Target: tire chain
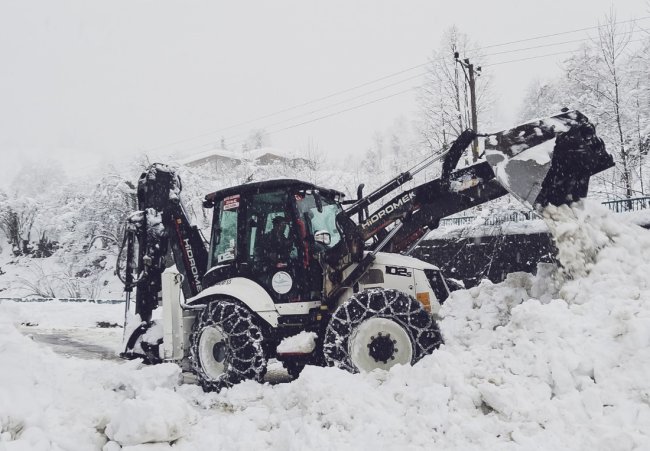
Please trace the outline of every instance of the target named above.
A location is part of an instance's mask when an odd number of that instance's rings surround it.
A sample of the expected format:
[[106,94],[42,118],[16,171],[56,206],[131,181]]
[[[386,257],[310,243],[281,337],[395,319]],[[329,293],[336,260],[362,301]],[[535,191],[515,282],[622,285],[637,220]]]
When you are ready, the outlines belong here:
[[431,316],[425,311],[420,303],[410,296],[400,291],[392,289],[387,290],[377,289],[372,289],[357,294],[346,301],[335,311],[326,329],[324,349],[325,359],[329,366],[335,366],[353,373],[360,372],[352,362],[349,354],[348,345],[349,338],[355,329],[365,320],[375,317],[393,319],[402,326],[413,340],[414,347],[412,364],[416,362],[426,355],[431,353],[443,343],[442,337],[437,325]]
[[[192,369],[199,378],[204,391],[218,391],[223,388],[227,388],[244,380],[250,380],[262,381],[266,372],[266,361],[262,345],[263,337],[262,330],[257,324],[251,311],[239,303],[229,300],[218,300],[210,303],[200,316],[190,338],[191,348],[191,361]],[[216,380],[210,380],[203,370],[199,357],[198,346],[202,329],[211,326],[215,326],[223,332],[227,350],[224,373]]]

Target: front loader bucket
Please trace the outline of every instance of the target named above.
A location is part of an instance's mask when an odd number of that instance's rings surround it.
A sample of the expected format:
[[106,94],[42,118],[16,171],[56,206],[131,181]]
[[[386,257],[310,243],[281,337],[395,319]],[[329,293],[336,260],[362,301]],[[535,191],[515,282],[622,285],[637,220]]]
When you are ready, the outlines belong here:
[[603,141],[595,135],[595,128],[583,114],[576,110],[534,121],[488,136],[485,143],[485,156],[497,178],[504,188],[529,207],[535,209],[551,204],[558,205],[576,201],[586,196],[590,177],[614,165],[612,156],[607,153]]

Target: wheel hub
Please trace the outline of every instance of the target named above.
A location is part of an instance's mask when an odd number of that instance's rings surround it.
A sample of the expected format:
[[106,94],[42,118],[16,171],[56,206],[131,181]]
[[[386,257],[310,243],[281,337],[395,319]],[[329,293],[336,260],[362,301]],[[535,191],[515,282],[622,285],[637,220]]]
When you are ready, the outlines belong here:
[[405,365],[412,363],[413,351],[411,337],[401,325],[391,318],[375,317],[363,321],[351,334],[348,340],[348,351],[352,364],[360,371],[371,371],[375,369],[387,370],[397,364]]
[[395,346],[397,341],[391,338],[390,333],[383,335],[382,332],[378,332],[377,336],[370,336],[370,342],[367,346],[370,356],[377,362],[383,362],[385,365],[390,360],[394,360],[398,350]]
[[200,364],[207,377],[211,380],[216,380],[224,373],[226,365],[227,344],[223,333],[220,328],[213,326],[209,326],[204,328],[199,339],[198,348],[198,356]]
[[220,363],[224,361],[226,353],[226,346],[224,341],[220,341],[216,343],[215,343],[212,350],[213,356],[215,360],[215,361],[220,362]]

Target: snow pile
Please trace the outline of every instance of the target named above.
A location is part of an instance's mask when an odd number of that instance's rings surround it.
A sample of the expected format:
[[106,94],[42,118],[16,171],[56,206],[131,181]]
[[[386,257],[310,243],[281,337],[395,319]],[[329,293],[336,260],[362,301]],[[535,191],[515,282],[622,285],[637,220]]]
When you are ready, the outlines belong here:
[[[445,318],[441,326],[448,342],[444,352],[430,358],[440,363],[449,351],[453,356],[451,365],[456,370],[463,368],[463,379],[450,404],[467,396],[487,414],[483,419],[481,429],[491,428],[501,436],[505,434],[524,447],[586,449],[621,449],[646,448],[650,446],[650,383],[646,375],[650,365],[650,284],[647,276],[650,272],[650,233],[635,226],[620,223],[604,208],[594,204],[580,205],[571,209],[564,207],[548,211],[549,227],[555,232],[563,268],[553,279],[547,270],[535,277],[525,274],[511,274],[503,284],[493,285],[488,282],[471,290],[454,293],[440,312]],[[445,365],[435,365],[435,371],[445,372]],[[576,218],[578,222],[566,221],[567,215]],[[452,384],[448,377],[442,383]]]
[[133,445],[156,442],[169,442],[179,439],[192,424],[196,423],[198,415],[181,396],[172,391],[158,388],[152,391],[147,391],[135,399],[126,399],[110,416],[106,429],[106,436],[114,441],[124,445]]
[[430,382],[430,377],[419,370],[414,376],[413,368],[401,367],[390,373],[379,372],[355,375],[333,368],[307,367],[298,379],[291,383],[271,386],[247,382],[219,394],[205,395],[193,387],[185,387],[187,396],[195,396],[197,404],[210,409],[191,437],[175,442],[179,449],[213,450],[214,440],[218,439],[220,448],[230,450],[269,449],[277,450],[296,449],[343,449],[358,450],[430,448],[435,432],[448,424],[447,412],[448,388]]
[[310,353],[315,348],[316,344],[317,334],[313,332],[309,332],[303,331],[296,335],[283,339],[277,347],[277,353],[281,354],[294,353]]
[[[7,321],[7,307],[0,303],[0,451],[53,449],[88,450],[156,450],[341,449],[345,450],[406,449],[506,450],[531,449],[617,450],[650,449],[650,282],[650,232],[623,222],[590,203],[547,214],[558,237],[558,246],[563,252],[564,269],[559,275],[544,265],[536,275],[513,273],[501,284],[484,283],[472,289],[454,292],[441,309],[441,327],[447,343],[413,367],[397,366],[390,371],[353,375],[337,369],[308,367],[293,383],[273,385],[246,382],[217,394],[206,394],[196,385],[177,385],[179,369],[171,364],[143,368],[136,362],[84,361],[60,357],[20,336]],[[567,213],[579,219],[577,227],[563,222]]]
[[558,246],[558,259],[562,265],[561,272],[567,277],[586,276],[591,270],[601,249],[613,243],[623,230],[620,224],[608,219],[610,214],[608,210],[596,204],[590,204],[588,209],[583,203],[577,203],[571,208],[565,204],[559,207],[550,205],[544,209],[543,216]]
[[[186,429],[192,418],[187,412],[189,407],[180,405],[173,390],[178,384],[181,370],[175,365],[169,364],[142,368],[138,361],[119,363],[107,361],[92,361],[62,357],[22,335],[13,327],[3,302],[3,313],[0,319],[0,451],[24,450],[37,451],[66,449],[84,451],[100,449],[107,443],[109,430],[115,439],[141,443],[155,439],[172,440]],[[143,403],[155,404],[157,408],[139,421],[153,421],[157,429],[155,434],[144,428],[135,437],[123,424],[133,422],[142,409],[125,410],[125,406],[136,406]]]

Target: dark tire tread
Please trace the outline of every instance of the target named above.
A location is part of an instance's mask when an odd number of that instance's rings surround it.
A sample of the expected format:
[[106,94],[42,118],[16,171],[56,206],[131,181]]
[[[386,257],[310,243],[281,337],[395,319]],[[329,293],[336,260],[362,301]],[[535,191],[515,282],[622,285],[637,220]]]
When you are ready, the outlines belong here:
[[327,366],[334,366],[356,374],[359,370],[352,362],[348,347],[349,338],[356,328],[368,319],[377,317],[392,319],[403,327],[411,337],[413,346],[413,356],[411,364],[414,364],[426,355],[430,354],[443,343],[443,338],[435,321],[419,302],[412,297],[400,291],[392,289],[385,290],[379,289],[374,289],[360,292],[340,305],[334,313],[326,329],[323,350]]
[[[262,329],[252,311],[239,302],[231,299],[217,299],[209,304],[199,315],[190,336],[190,359],[192,371],[196,374],[200,384],[205,391],[219,391],[224,388],[230,387],[245,380],[255,380],[262,383],[267,367],[267,360],[262,346],[264,337]],[[222,330],[226,343],[225,371],[216,381],[206,374],[201,364],[198,346],[204,328],[214,326]]]

